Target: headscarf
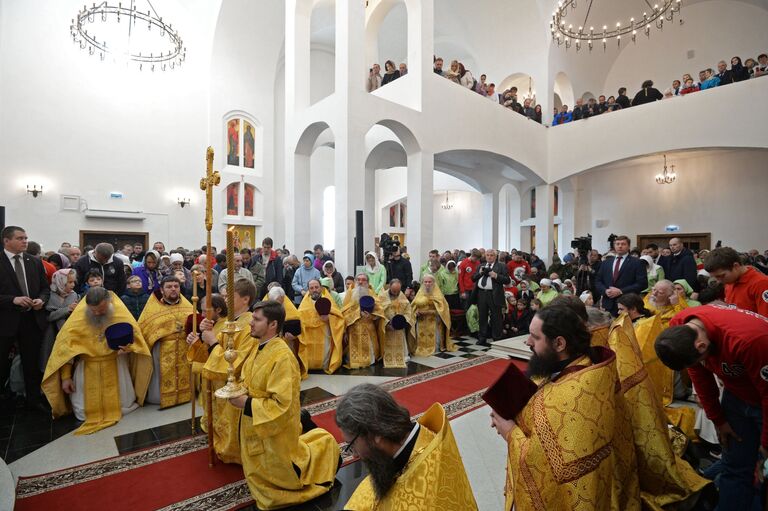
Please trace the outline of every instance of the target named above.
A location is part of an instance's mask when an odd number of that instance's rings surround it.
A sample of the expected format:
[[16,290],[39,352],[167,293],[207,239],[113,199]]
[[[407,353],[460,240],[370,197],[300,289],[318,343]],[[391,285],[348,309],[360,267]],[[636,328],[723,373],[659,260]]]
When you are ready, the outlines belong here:
[[57,254],[60,256],[62,263],[62,269],[66,269],[71,267],[71,263],[68,257],[64,254],[60,252]]
[[647,274],[652,277],[656,276],[660,267],[659,265],[654,262],[653,258],[649,255],[643,255],[639,258],[647,263],[648,263],[648,267]]
[[694,292],[693,289],[687,281],[687,280],[683,279],[679,279],[674,281],[675,284],[680,284],[683,288],[687,297],[690,297],[693,292]]
[[[365,254],[366,270],[370,272],[371,273],[376,273],[378,272],[380,268],[380,264],[377,257],[375,253],[370,251]],[[371,268],[369,267],[367,259],[368,256],[372,256],[374,260],[374,266]]]
[[302,261],[305,259],[309,259],[312,267],[314,264],[314,255],[310,253],[305,253],[304,255],[303,253]]
[[58,270],[52,275],[50,288],[52,292],[59,294],[63,293],[67,284],[70,273],[74,273],[76,277],[75,269],[67,268]]
[[147,256],[152,255],[153,255],[158,266],[159,266],[161,257],[158,251],[154,250],[150,250],[145,253],[144,260],[146,260]]

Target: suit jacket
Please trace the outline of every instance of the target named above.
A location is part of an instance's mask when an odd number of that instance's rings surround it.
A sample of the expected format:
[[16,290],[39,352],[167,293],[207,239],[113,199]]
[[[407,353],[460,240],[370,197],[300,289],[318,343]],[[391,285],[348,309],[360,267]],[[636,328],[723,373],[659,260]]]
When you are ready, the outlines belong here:
[[[511,281],[507,271],[506,265],[498,261],[492,265],[491,271],[497,273],[497,278],[495,279],[488,278],[492,280],[493,301],[500,306],[505,303],[504,290],[504,286],[509,284]],[[482,268],[486,266],[486,263],[480,265],[472,277],[473,282],[478,283],[482,277]],[[477,297],[480,289],[477,284],[471,293],[470,300],[471,303],[477,303]]]
[[673,281],[683,279],[687,281],[694,291],[699,291],[699,285],[697,275],[697,265],[692,252],[688,248],[684,248],[679,254],[675,255],[659,257],[658,263],[664,270],[666,280]]
[[627,255],[623,261],[620,271],[615,282],[613,280],[613,270],[615,263],[615,257],[609,257],[603,261],[597,273],[595,281],[595,286],[598,294],[602,299],[602,307],[613,315],[617,316],[617,304],[616,300],[605,295],[605,291],[611,287],[619,288],[623,294],[632,293],[641,293],[647,286],[647,273],[644,264],[640,259]]
[[[2,336],[16,336],[23,309],[13,304],[13,299],[23,295],[13,266],[3,251],[0,255],[0,322],[3,326]],[[28,296],[33,299],[40,298],[46,303],[50,295],[50,291],[42,261],[23,252],[22,257],[25,271],[28,291]],[[44,305],[40,310],[32,311],[39,327],[43,332],[47,327],[47,314]]]

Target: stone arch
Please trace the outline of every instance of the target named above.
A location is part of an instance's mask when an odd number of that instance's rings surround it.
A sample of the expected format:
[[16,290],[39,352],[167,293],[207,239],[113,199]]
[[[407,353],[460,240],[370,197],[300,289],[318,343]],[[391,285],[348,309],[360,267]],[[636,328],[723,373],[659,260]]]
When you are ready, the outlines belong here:
[[597,99],[595,95],[591,92],[587,91],[582,94],[581,98],[585,104],[591,99]]
[[[368,8],[366,16],[365,38],[366,64],[369,68],[372,63],[379,63],[384,73],[384,62],[389,59],[397,59],[395,63],[396,67],[401,62],[409,63],[408,23],[410,22],[409,3],[414,4],[409,0],[378,0],[373,6]],[[399,55],[379,55],[379,49],[380,34],[382,27],[393,20],[392,16],[402,16],[401,10],[404,10],[405,24],[399,32],[405,35],[404,46]]]
[[[569,108],[572,108],[574,104],[574,95],[573,86],[571,81],[567,74],[563,72],[560,72],[556,74],[554,82],[554,94],[559,97],[562,104],[568,105]],[[557,104],[557,97],[555,99],[555,104]]]
[[500,82],[496,84],[496,88],[497,92],[501,93],[513,86],[518,87],[518,100],[521,104],[524,98],[536,96],[536,89],[535,84],[531,76],[525,73],[520,72],[509,75]]

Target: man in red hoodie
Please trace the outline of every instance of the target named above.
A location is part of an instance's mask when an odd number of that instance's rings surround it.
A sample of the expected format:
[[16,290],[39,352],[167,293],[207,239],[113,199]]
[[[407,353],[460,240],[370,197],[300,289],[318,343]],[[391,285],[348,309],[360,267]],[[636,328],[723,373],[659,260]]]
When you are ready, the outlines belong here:
[[523,259],[522,255],[518,252],[514,252],[511,256],[511,261],[507,262],[507,267],[508,275],[513,278],[516,283],[518,283],[523,279],[519,279],[515,273],[515,270],[522,267],[525,270],[524,275],[529,275],[531,269],[529,263]]
[[[715,423],[723,452],[722,459],[723,469],[720,476],[720,502],[728,503],[728,509],[750,510],[757,494],[752,478],[757,464],[762,473],[762,463],[768,455],[768,421],[763,419],[768,411],[768,319],[753,312],[724,305],[708,305],[686,309],[675,315],[670,322],[670,327],[657,336],[655,347],[659,359],[668,367],[676,371],[687,369],[707,417]],[[715,375],[723,382],[724,390],[721,401]]]
[[768,317],[768,276],[764,275],[753,267],[744,265],[740,256],[735,250],[729,247],[723,247],[712,250],[705,261],[705,269],[713,277],[725,285],[725,301],[742,309],[749,310]]
[[465,311],[470,307],[469,298],[472,291],[475,287],[475,283],[472,279],[472,277],[480,265],[480,250],[473,248],[471,251],[470,257],[465,258],[459,263],[458,268],[459,277],[458,278],[460,297]]

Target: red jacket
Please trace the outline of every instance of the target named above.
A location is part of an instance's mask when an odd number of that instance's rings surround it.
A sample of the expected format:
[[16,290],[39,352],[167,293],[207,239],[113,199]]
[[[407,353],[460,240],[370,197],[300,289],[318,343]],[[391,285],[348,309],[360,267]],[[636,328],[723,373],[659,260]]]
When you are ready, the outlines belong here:
[[[714,375],[718,376],[723,382],[725,389],[739,399],[751,405],[761,407],[764,418],[768,416],[768,319],[753,312],[726,306],[708,305],[683,310],[672,318],[670,326],[682,325],[694,318],[699,319],[705,326],[708,338],[716,347],[713,354],[706,357],[703,364],[696,364],[688,369],[689,374],[707,416],[718,426],[727,421],[719,400],[719,390]],[[768,448],[768,421],[763,421],[761,445]]]
[[509,261],[507,264],[508,275],[516,281],[514,272],[517,268],[521,267],[525,267],[525,274],[530,274],[530,270],[531,270],[530,266],[528,262],[524,260],[519,262],[513,261]]
[[468,257],[460,262],[458,266],[459,278],[458,280],[460,293],[470,292],[475,288],[475,284],[472,280],[473,275],[481,264],[480,259],[474,262]]
[[727,284],[725,287],[725,301],[730,304],[734,304],[739,308],[756,312],[761,315],[768,317],[768,276],[764,275],[753,267],[747,267],[747,271],[733,284]]

